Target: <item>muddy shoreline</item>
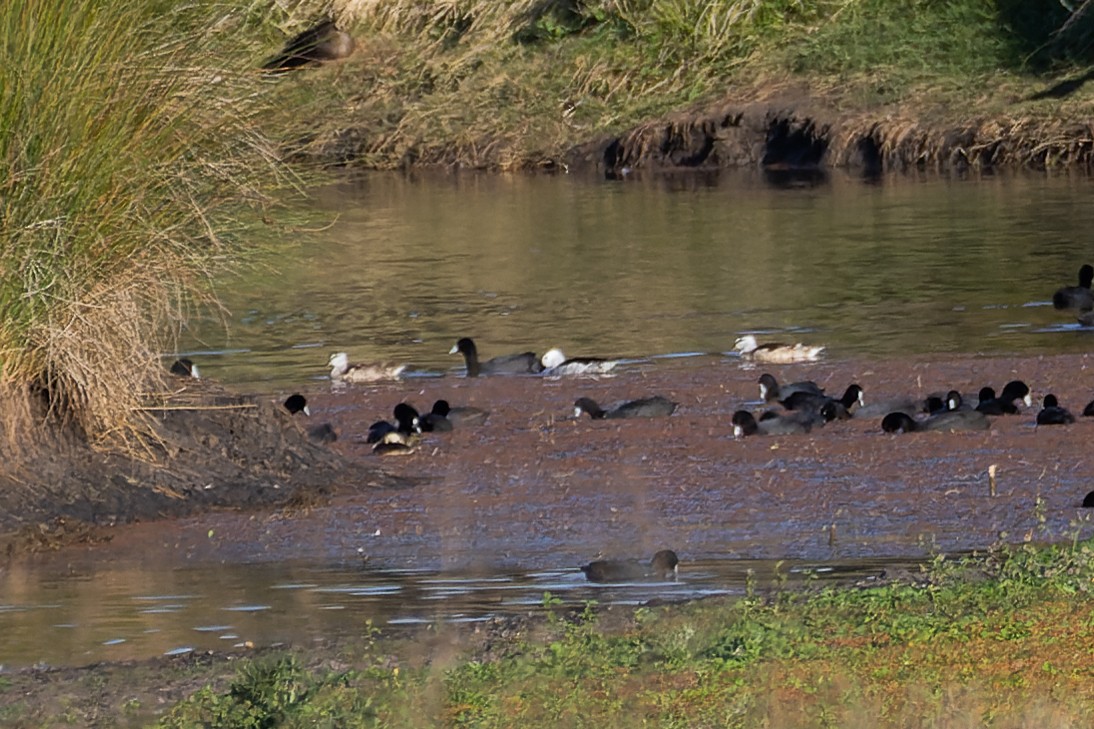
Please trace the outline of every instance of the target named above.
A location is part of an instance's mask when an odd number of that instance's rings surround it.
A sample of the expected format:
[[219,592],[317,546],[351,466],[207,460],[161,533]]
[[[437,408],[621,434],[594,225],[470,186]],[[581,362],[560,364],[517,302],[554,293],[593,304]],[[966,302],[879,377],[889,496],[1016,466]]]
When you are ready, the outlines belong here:
[[[12,559],[21,553],[60,549],[71,544],[100,544],[113,538],[113,527],[140,522],[150,522],[224,510],[265,510],[289,506],[306,507],[326,500],[355,468],[330,449],[309,439],[304,425],[271,399],[233,393],[213,383],[193,381],[180,387],[162,409],[152,405],[149,412],[156,425],[157,439],[130,453],[94,450],[74,430],[43,425],[49,432],[0,475],[0,553]],[[357,474],[366,481],[383,482],[384,475],[364,465]]]
[[[189,481],[143,464],[126,464],[121,476],[102,458],[88,460],[89,470],[54,485],[53,512],[41,493],[33,511],[14,509],[13,490],[5,489],[9,514],[21,514],[34,538],[9,543],[8,552],[110,538],[101,548],[104,559],[131,553],[172,555],[182,549],[193,562],[292,559],[301,545],[320,560],[353,559],[363,544],[378,566],[435,569],[518,569],[572,564],[598,554],[652,553],[669,542],[705,559],[906,556],[921,535],[934,534],[941,550],[976,548],[992,542],[1000,531],[1020,540],[1036,526],[1037,499],[1056,516],[1049,526],[1062,531],[1094,481],[1094,462],[1083,451],[1094,418],[1061,427],[1033,427],[1036,409],[994,420],[991,430],[981,433],[888,435],[880,432],[879,418],[837,422],[806,435],[734,439],[729,417],[737,407],[756,408],[758,370],[745,368],[733,357],[711,356],[641,365],[606,378],[446,378],[308,393],[312,420],[292,419],[269,398],[256,422],[274,438],[231,446],[238,454],[214,449],[211,468],[191,468]],[[839,361],[767,367],[784,381],[809,377],[839,393],[852,380],[865,388],[867,401],[957,388],[968,393],[1018,377],[1029,382],[1036,400],[1051,391],[1076,413],[1094,396],[1094,362],[1087,354],[1034,357],[952,357],[913,361]],[[404,458],[379,458],[364,441],[367,427],[404,400],[424,408],[441,397],[493,411],[486,425],[426,436],[418,452]],[[584,395],[604,402],[658,393],[681,403],[671,418],[596,422],[572,417],[573,400]],[[331,446],[308,443],[306,426],[329,421],[341,437]],[[999,495],[989,499],[986,473],[992,464],[998,471]],[[109,485],[98,502],[86,487],[95,474]],[[205,487],[215,473],[227,474],[216,487]],[[148,486],[127,485],[147,473]],[[214,525],[220,537],[213,542],[205,535]],[[60,534],[48,534],[61,519]]]
[[[1090,532],[1079,505],[1094,480],[1094,460],[1087,454],[1094,418],[1061,427],[1033,427],[1036,408],[995,420],[989,432],[884,435],[874,419],[837,422],[807,435],[733,439],[728,415],[738,406],[755,407],[757,370],[733,358],[712,355],[637,366],[610,378],[574,379],[454,377],[307,393],[316,419],[332,422],[341,439],[320,449],[322,465],[288,480],[269,469],[262,478],[238,479],[214,501],[169,502],[149,488],[112,503],[113,522],[94,525],[95,543],[74,544],[62,534],[47,543],[59,553],[107,561],[164,557],[195,564],[280,559],[300,549],[323,561],[354,553],[368,536],[369,561],[381,566],[466,570],[520,565],[527,568],[574,563],[597,556],[636,555],[670,543],[687,560],[853,552],[859,548],[944,551],[957,535],[976,546],[1069,538],[1076,528]],[[911,360],[828,360],[817,364],[763,367],[785,381],[809,377],[836,391],[854,380],[874,399],[1025,379],[1038,399],[1050,390],[1077,412],[1094,394],[1094,360],[1086,354],[1033,357],[936,357]],[[44,706],[63,696],[85,717],[114,717],[129,702],[140,703],[140,715],[172,703],[208,682],[225,687],[239,657],[265,654],[259,648],[60,669],[28,669],[10,677],[9,701]],[[362,440],[369,424],[403,399],[422,404],[436,397],[492,409],[487,426],[427,435],[420,450],[407,458],[380,458]],[[658,392],[681,403],[670,418],[598,422],[570,417],[573,400],[579,394],[606,401]],[[485,656],[524,636],[530,624],[499,621],[497,626],[463,630],[453,639]],[[264,412],[285,453],[307,451],[304,421],[280,417],[272,400]],[[301,646],[309,665],[339,668],[355,649],[350,643]],[[997,465],[997,494],[989,492],[988,466]],[[275,448],[254,454],[256,462],[274,457]],[[22,559],[17,545],[7,559]],[[127,502],[135,511],[119,519]],[[409,634],[384,629],[387,637]]]

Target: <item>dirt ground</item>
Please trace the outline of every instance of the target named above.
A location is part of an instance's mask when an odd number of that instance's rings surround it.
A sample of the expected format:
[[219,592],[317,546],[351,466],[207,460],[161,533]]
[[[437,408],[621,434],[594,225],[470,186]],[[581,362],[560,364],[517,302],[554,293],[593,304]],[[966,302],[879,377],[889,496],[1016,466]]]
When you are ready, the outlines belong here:
[[308,439],[302,424],[296,421],[276,402],[229,392],[212,383],[194,382],[183,387],[168,409],[154,411],[164,440],[140,458],[92,450],[72,432],[57,432],[48,437],[51,447],[38,449],[18,464],[9,463],[0,474],[0,553],[11,557],[26,551],[56,549],[77,542],[100,542],[112,539],[111,527],[225,509],[263,509],[298,501],[305,504],[329,495],[346,467],[338,455]]

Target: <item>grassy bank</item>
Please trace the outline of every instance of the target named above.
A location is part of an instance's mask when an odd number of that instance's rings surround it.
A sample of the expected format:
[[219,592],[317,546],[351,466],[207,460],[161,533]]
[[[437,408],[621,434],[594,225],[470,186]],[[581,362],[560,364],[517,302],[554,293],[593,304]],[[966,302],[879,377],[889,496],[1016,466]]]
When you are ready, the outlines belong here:
[[264,131],[277,120],[262,77],[253,71],[259,43],[241,40],[246,15],[215,3],[147,2],[105,5],[91,0],[11,0],[0,7],[0,154],[0,343],[0,388],[8,458],[30,439],[44,407],[75,425],[95,443],[133,446],[147,429],[137,413],[144,392],[162,387],[160,354],[169,351],[190,307],[211,301],[211,276],[244,249],[242,242],[256,231],[270,192],[286,183]]
[[386,641],[365,630],[366,643],[317,660],[305,651],[246,662],[229,676],[223,675],[172,709],[160,726],[482,726],[731,726],[736,727],[1087,726],[1094,717],[1093,661],[1089,649],[1091,623],[1092,543],[1050,548],[1020,547],[970,561],[952,562],[940,558],[923,570],[885,585],[859,589],[831,588],[805,594],[765,589],[746,598],[602,613],[591,607],[579,614],[554,614],[546,622],[459,638],[431,631],[412,642]]
[[[702,108],[721,101],[772,100],[775,106],[819,100],[842,115],[862,114],[862,126],[896,116],[906,127],[923,122],[948,132],[986,116],[1003,126],[1024,124],[1022,135],[1052,137],[1063,133],[1054,123],[1088,120],[1094,96],[1083,84],[1041,99],[1031,98],[1061,81],[1081,79],[1094,59],[1094,9],[1088,1],[1068,10],[1060,3],[1029,4],[1005,0],[962,0],[946,3],[917,0],[753,0],[697,2],[693,0],[590,0],[586,2],[369,2],[345,0],[343,15],[362,43],[359,52],[331,82],[337,91],[304,146],[320,158],[383,168],[426,163],[509,169],[554,165],[576,144],[620,133],[673,111]],[[292,84],[314,84],[299,77]]]

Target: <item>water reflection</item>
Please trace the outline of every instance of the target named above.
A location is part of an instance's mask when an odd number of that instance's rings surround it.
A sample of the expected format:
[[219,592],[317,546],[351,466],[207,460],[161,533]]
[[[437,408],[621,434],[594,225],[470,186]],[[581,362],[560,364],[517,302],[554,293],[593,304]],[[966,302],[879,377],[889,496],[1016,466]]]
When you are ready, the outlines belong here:
[[[898,563],[866,560],[837,565],[735,561],[689,563],[679,582],[593,585],[577,569],[484,575],[366,569],[362,567],[291,564],[218,566],[214,569],[124,569],[87,566],[78,574],[59,575],[22,565],[0,573],[0,636],[0,672],[32,665],[82,665],[105,660],[126,660],[207,650],[244,649],[288,643],[299,644],[363,634],[368,621],[377,626],[480,622],[495,616],[542,611],[546,592],[564,605],[578,606],[592,600],[603,603],[638,604],[651,600],[680,600],[713,595],[742,593],[747,583],[772,586],[775,582],[872,577]],[[48,592],[50,603],[35,601]]]
[[1074,279],[1094,217],[1087,178],[995,177],[980,181],[891,179],[875,185],[838,176],[771,186],[759,172],[716,176],[687,175],[613,183],[565,177],[456,176],[443,179],[376,175],[317,193],[316,201],[334,223],[327,229],[297,234],[262,265],[221,289],[232,316],[226,336],[220,320],[196,321],[182,345],[211,376],[261,389],[287,388],[326,378],[326,358],[333,349],[349,351],[353,359],[403,361],[428,374],[455,370],[459,363],[446,353],[458,336],[474,336],[486,354],[561,346],[568,351],[635,357],[694,351],[726,351],[741,331],[807,331],[829,346],[830,357],[922,352],[1038,351],[1050,336],[1055,351],[1084,351],[1090,334],[1047,303],[1053,289]]

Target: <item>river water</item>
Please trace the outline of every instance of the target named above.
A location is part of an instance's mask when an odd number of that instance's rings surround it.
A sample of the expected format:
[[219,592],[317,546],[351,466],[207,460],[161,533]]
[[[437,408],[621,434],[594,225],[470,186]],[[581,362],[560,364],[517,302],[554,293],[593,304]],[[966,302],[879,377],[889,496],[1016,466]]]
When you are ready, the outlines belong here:
[[[1084,177],[1003,176],[978,179],[830,178],[786,185],[750,172],[609,182],[563,177],[460,176],[443,178],[374,175],[314,193],[318,223],[292,232],[239,275],[222,279],[219,294],[231,316],[194,319],[179,346],[212,379],[274,397],[303,390],[335,418],[350,457],[369,457],[351,435],[407,395],[396,387],[329,393],[326,362],[331,351],[346,350],[355,360],[409,363],[411,390],[423,398],[448,382],[461,397],[536,398],[523,383],[471,388],[448,350],[458,336],[473,335],[486,355],[559,345],[573,353],[623,356],[636,363],[612,382],[589,384],[608,394],[634,378],[668,388],[674,379],[700,378],[665,437],[664,450],[636,451],[633,468],[664,481],[682,472],[697,494],[657,495],[629,484],[622,500],[668,516],[667,530],[686,551],[683,578],[675,583],[604,587],[589,585],[574,565],[596,556],[596,518],[574,517],[555,532],[539,518],[579,501],[588,512],[618,514],[613,491],[580,491],[581,478],[604,482],[598,470],[629,462],[633,444],[602,430],[576,433],[529,418],[495,421],[552,443],[543,459],[570,463],[576,495],[534,499],[542,483],[523,484],[535,503],[492,502],[492,520],[533,519],[524,530],[427,517],[428,499],[491,499],[492,484],[539,478],[510,453],[470,465],[444,453],[404,468],[446,486],[443,494],[395,493],[320,513],[302,545],[299,533],[265,521],[252,549],[218,550],[217,534],[254,528],[226,516],[140,529],[163,532],[132,547],[71,548],[62,554],[25,558],[0,567],[0,666],[67,665],[360,633],[365,620],[380,625],[478,621],[500,614],[539,610],[546,592],[572,605],[591,600],[620,603],[742,592],[748,580],[859,578],[924,556],[919,534],[938,521],[945,548],[981,548],[999,531],[1026,529],[1034,486],[1039,500],[1046,466],[1026,424],[1011,426],[990,446],[949,459],[956,470],[936,482],[938,504],[898,503],[882,483],[852,483],[834,513],[847,516],[838,529],[829,514],[810,522],[809,500],[781,494],[772,510],[748,501],[748,488],[732,493],[751,513],[728,543],[712,510],[725,496],[712,452],[747,447],[720,438],[692,448],[693,425],[715,415],[708,362],[734,367],[720,387],[737,392],[753,379],[724,354],[740,333],[821,343],[829,348],[817,379],[850,368],[875,391],[887,381],[883,363],[959,360],[972,369],[1011,356],[1035,363],[1040,354],[1080,357],[1094,345],[1092,332],[1048,303],[1054,289],[1073,282],[1090,253],[1092,180]],[[964,500],[950,525],[945,498],[977,482],[982,462],[1003,462],[1015,499],[991,509]],[[467,532],[478,530],[498,560],[436,559],[450,535],[433,541],[428,532],[439,523],[475,548]],[[831,465],[801,479],[819,486],[860,446],[852,432]],[[1071,493],[1048,498],[1058,538],[1074,515]],[[550,383],[536,407],[561,407],[573,399],[567,386]],[[611,516],[602,538],[616,546],[635,524]],[[786,463],[765,456],[747,469],[786,471]],[[1058,480],[1073,491],[1085,476],[1085,465]],[[494,435],[460,435],[462,444],[498,440]],[[1090,383],[1085,376],[1069,383],[1076,398]],[[860,538],[829,547],[861,526]],[[367,521],[388,514],[383,529]],[[673,531],[675,516],[691,524]]]
[[[383,175],[315,194],[327,229],[291,232],[290,241],[239,279],[225,280],[219,292],[232,317],[198,320],[181,345],[210,376],[254,389],[276,391],[326,376],[330,351],[346,350],[354,360],[407,362],[418,373],[441,373],[457,365],[447,353],[457,336],[472,335],[488,354],[563,345],[575,352],[644,356],[729,350],[740,332],[757,331],[821,342],[842,356],[918,353],[1037,352],[1047,331],[1076,329],[1074,318],[1056,316],[1046,305],[1056,287],[1074,282],[1089,253],[1094,220],[1090,178],[1028,176],[962,180],[885,179],[873,184],[838,176],[809,187],[773,187],[761,174],[726,173],[717,177],[662,178],[624,183],[561,177],[483,176],[420,179]],[[1062,336],[1053,339],[1055,351],[1085,351],[1088,337]]]

